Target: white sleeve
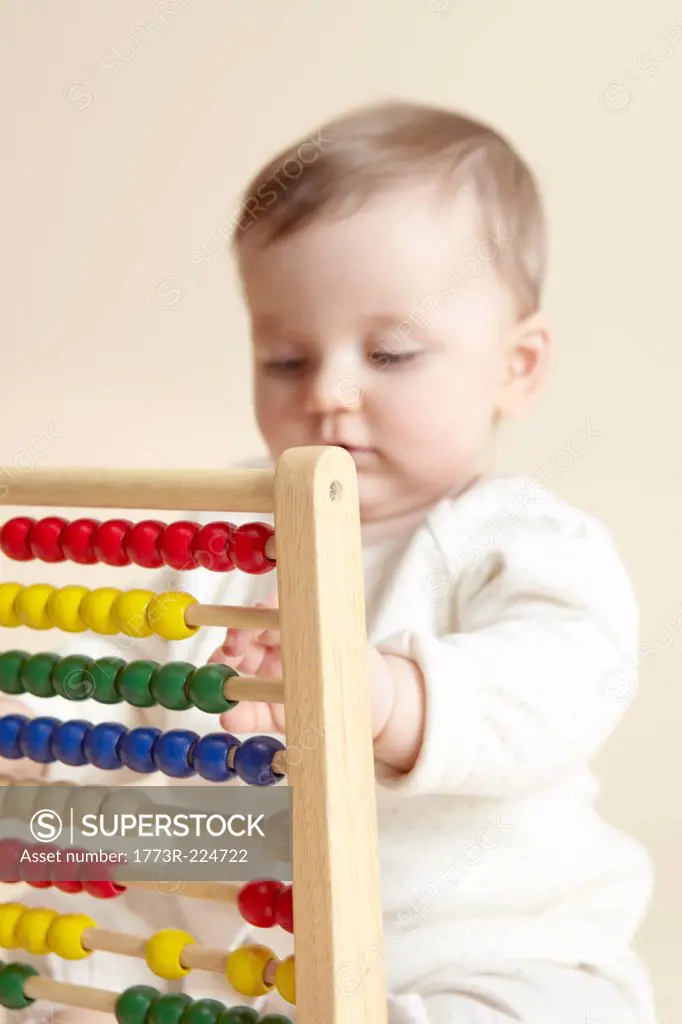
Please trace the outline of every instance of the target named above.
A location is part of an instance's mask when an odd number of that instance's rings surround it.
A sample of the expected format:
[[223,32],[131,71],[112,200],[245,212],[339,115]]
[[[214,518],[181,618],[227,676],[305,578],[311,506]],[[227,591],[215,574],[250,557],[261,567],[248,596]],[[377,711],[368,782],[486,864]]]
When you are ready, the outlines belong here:
[[542,513],[524,516],[479,563],[458,591],[454,612],[457,631],[439,638],[405,630],[380,643],[379,649],[408,656],[420,666],[426,683],[426,718],[423,745],[412,772],[378,777],[381,785],[410,794],[451,793],[490,796],[516,793],[557,779],[595,757],[633,698],[636,686],[638,614],[631,586],[607,532],[587,516]]

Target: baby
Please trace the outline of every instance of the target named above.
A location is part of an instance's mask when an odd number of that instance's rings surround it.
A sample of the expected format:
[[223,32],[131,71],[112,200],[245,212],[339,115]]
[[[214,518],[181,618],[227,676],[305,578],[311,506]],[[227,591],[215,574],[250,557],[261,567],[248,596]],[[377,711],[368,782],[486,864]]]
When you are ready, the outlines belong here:
[[[351,453],[359,476],[384,911],[384,940],[358,952],[357,965],[340,965],[336,984],[351,991],[367,968],[387,966],[393,1018],[437,1024],[590,1024],[651,1024],[655,1014],[645,974],[629,947],[650,899],[650,862],[638,845],[601,821],[594,808],[596,786],[588,767],[624,713],[627,701],[608,700],[614,673],[636,673],[637,612],[629,582],[603,526],[548,493],[539,482],[489,476],[490,452],[499,422],[527,414],[546,379],[551,337],[540,303],[545,263],[544,215],[533,176],[513,147],[492,128],[448,110],[396,102],[351,112],[277,156],[248,186],[235,234],[235,250],[252,328],[256,415],[272,458],[298,445],[339,445]],[[232,630],[212,657],[250,674],[281,675],[278,634]],[[230,732],[283,731],[281,705],[241,704],[221,720]]]
[[[252,326],[256,414],[272,461],[291,446],[336,445],[348,449],[356,465],[360,495],[384,921],[384,935],[357,952],[357,964],[339,964],[334,981],[342,993],[355,990],[368,970],[387,970],[391,1024],[654,1024],[655,1014],[647,976],[631,947],[651,894],[651,864],[639,845],[602,822],[595,809],[597,788],[589,767],[625,711],[628,700],[611,700],[613,674],[637,674],[637,609],[626,574],[604,527],[552,495],[537,480],[494,477],[489,458],[499,423],[527,414],[546,379],[551,336],[540,306],[546,253],[543,213],[534,178],[514,148],[492,128],[448,110],[395,101],[349,113],[277,156],[247,187],[233,245]],[[273,633],[201,631],[194,640],[157,650],[136,648],[134,656],[223,661],[248,674],[280,675],[279,636]],[[276,601],[274,577],[196,572],[186,588],[203,602],[252,604]],[[221,719],[230,733],[282,732],[284,725],[280,706],[241,704]],[[215,947],[215,913],[173,918],[175,901],[165,900],[161,925],[184,927]],[[133,713],[164,728],[178,727],[177,715],[154,708]],[[200,732],[216,729],[209,716],[187,711],[181,723]],[[127,929],[150,935],[150,920]],[[125,902],[115,901],[119,928]],[[138,893],[132,910],[144,915]]]

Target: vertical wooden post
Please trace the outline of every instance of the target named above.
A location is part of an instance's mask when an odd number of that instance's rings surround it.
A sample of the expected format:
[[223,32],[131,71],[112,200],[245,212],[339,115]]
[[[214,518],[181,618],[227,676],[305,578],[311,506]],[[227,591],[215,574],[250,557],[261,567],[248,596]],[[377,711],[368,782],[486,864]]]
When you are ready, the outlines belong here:
[[374,773],[371,733],[363,575],[356,470],[351,456],[340,448],[291,448],[279,458],[275,474],[275,520],[287,742],[290,763],[288,780],[293,789],[293,880],[298,1024],[386,1024],[387,1012],[384,972],[369,965],[369,954],[380,942],[382,929]]

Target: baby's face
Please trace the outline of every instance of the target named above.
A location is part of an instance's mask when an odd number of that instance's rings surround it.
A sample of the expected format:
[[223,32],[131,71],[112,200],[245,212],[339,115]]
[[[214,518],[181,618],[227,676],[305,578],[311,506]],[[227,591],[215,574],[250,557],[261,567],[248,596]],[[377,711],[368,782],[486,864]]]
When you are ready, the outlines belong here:
[[467,486],[480,470],[509,367],[505,341],[514,321],[512,303],[495,272],[495,256],[510,240],[484,232],[478,224],[474,202],[466,196],[454,203],[438,202],[432,189],[383,196],[339,220],[321,220],[273,245],[260,249],[257,223],[242,243],[240,267],[252,324],[256,415],[263,437],[275,459],[287,448],[306,445],[339,445],[348,448],[357,466],[362,520],[375,521],[409,514]]

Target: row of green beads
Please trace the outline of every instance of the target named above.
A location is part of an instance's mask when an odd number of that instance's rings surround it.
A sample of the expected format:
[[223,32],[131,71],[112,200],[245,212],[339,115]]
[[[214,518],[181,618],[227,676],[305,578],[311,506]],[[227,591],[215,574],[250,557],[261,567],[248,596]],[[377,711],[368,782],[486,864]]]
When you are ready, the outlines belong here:
[[290,1019],[278,1014],[268,1014],[262,1017],[253,1009],[243,1006],[227,1007],[217,1000],[211,999],[194,1000],[186,994],[161,994],[152,986],[138,985],[124,991],[116,1001],[115,1016],[118,1024],[291,1024]]
[[[270,1014],[260,1017],[256,1011],[247,1007],[227,1007],[221,1002],[211,999],[194,1000],[185,994],[175,994],[161,995],[158,990],[149,986],[139,985],[125,990],[116,1000],[114,1012],[117,1024],[291,1024],[289,1018],[276,1014]],[[30,978],[40,974],[32,965],[17,962],[7,963],[0,961],[0,1005],[9,1009],[24,1009],[36,1001],[25,994],[25,983]]]
[[210,664],[198,668],[187,662],[171,662],[164,665],[148,660],[139,660],[127,663],[121,658],[107,657],[95,660],[83,655],[73,655],[61,658],[53,653],[30,654],[21,650],[12,650],[0,654],[0,691],[9,694],[28,693],[45,698],[57,695],[73,701],[92,699],[104,704],[115,704],[123,701],[138,707],[150,707],[158,704],[170,710],[185,710],[194,706],[205,712],[218,714],[233,708],[237,702],[224,698],[223,687],[226,680],[237,675],[234,669],[224,665]]

